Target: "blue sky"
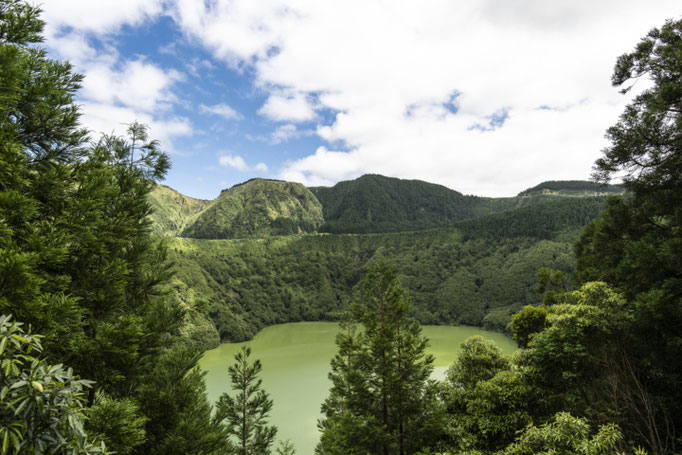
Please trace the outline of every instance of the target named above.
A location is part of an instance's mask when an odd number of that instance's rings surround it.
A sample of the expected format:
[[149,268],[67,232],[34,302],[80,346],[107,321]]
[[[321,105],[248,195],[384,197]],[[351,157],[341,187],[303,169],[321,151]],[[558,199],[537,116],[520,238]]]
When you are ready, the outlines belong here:
[[281,178],[311,185],[330,185],[368,173],[431,181],[471,195],[510,196],[543,180],[588,179],[592,164],[606,144],[603,131],[615,121],[628,100],[608,83],[616,56],[629,51],[648,30],[680,15],[679,1],[500,0],[453,2],[449,0],[400,1],[246,0],[216,1],[188,0],[48,0],[43,3],[47,48],[53,57],[70,61],[86,77],[79,97],[85,125],[94,132],[123,132],[127,123],[137,120],[150,125],[151,133],[171,155],[173,167],[164,183],[188,195],[212,200],[221,190],[253,177]]

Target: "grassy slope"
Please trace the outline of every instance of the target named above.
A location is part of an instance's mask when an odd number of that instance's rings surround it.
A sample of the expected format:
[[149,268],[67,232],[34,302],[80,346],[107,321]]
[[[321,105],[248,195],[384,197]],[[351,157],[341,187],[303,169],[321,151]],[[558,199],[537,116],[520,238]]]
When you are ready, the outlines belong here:
[[156,185],[149,196],[149,201],[153,211],[150,217],[152,224],[152,231],[154,235],[161,236],[174,236],[179,235],[186,226],[208,205],[210,201],[195,199],[184,195],[164,185]]
[[224,191],[201,212],[182,232],[182,237],[199,238],[238,238],[314,231],[323,221],[321,204],[310,191],[301,184],[297,183],[259,179],[254,179]]

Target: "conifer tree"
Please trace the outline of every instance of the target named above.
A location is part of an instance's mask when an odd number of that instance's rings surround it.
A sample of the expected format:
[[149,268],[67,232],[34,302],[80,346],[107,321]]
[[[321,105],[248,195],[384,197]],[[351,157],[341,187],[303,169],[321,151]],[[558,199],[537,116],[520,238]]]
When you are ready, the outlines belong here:
[[[135,122],[129,128],[130,138],[106,136],[94,144],[87,143],[87,131],[78,124],[79,114],[74,98],[82,79],[68,63],[51,60],[40,47],[44,23],[39,19],[40,9],[20,0],[0,0],[0,313],[9,313],[43,335],[43,354],[49,362],[69,365],[77,375],[93,381],[85,405],[94,417],[84,428],[109,443],[120,453],[153,453],[161,447],[173,447],[185,454],[217,454],[224,446],[223,426],[211,423],[211,409],[204,396],[203,376],[195,370],[197,355],[176,351],[172,335],[180,326],[184,311],[166,296],[165,285],[172,274],[164,246],[150,236],[148,193],[169,169],[169,160],[156,141],[148,141],[146,127]],[[186,394],[176,396],[164,413],[155,413],[149,403],[161,403],[167,388],[147,389],[152,377],[172,378]],[[163,426],[164,418],[187,425]]]
[[[364,281],[362,297],[352,304],[349,321],[344,326],[346,333],[338,336],[339,354],[334,358],[330,375],[333,387],[322,408],[325,418],[320,421],[321,441],[315,451],[319,454],[359,454],[363,453],[404,454],[413,453],[426,446],[440,427],[439,406],[435,398],[434,383],[428,379],[432,369],[433,357],[426,354],[427,340],[422,336],[419,324],[409,316],[410,305],[408,297],[392,268],[379,264],[371,268]],[[355,325],[361,326],[363,330],[356,333]]]
[[235,363],[228,368],[233,390],[237,393],[233,398],[227,392],[221,396],[218,405],[218,415],[225,419],[229,433],[236,442],[233,452],[240,455],[269,455],[271,446],[278,430],[275,426],[268,426],[267,421],[273,402],[261,387],[262,381],[258,376],[262,369],[261,360],[256,360],[252,363],[248,360],[252,350],[248,347],[244,347],[235,356]]

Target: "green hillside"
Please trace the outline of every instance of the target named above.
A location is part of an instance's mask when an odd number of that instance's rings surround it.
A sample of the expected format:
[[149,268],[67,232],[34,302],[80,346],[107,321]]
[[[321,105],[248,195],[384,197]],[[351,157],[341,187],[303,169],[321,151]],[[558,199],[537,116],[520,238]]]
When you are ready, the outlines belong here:
[[546,266],[571,274],[574,268],[572,248],[582,227],[596,217],[605,204],[605,196],[585,197],[593,187],[590,182],[545,182],[515,197],[493,198],[466,196],[442,186],[414,180],[402,180],[375,175],[368,175],[327,188],[306,188],[300,184],[273,180],[253,179],[222,192],[217,199],[209,203],[185,197],[159,185],[150,198],[157,212],[152,216],[157,234],[179,237],[169,242],[171,258],[177,264],[173,287],[175,298],[193,314],[183,329],[183,336],[201,347],[215,346],[221,340],[247,340],[265,326],[286,322],[336,319],[353,294],[356,286],[373,260],[381,259],[396,266],[402,282],[413,298],[416,316],[424,324],[464,324],[504,330],[513,314],[525,305],[537,303],[540,298],[534,291],[537,270]]
[[[604,204],[604,198],[557,198],[552,201],[459,224],[455,227],[421,231],[396,233],[283,236],[262,239],[224,240],[175,239],[169,244],[172,259],[177,263],[174,287],[177,296],[189,306],[205,308],[221,339],[235,341],[248,339],[266,325],[304,320],[333,320],[350,300],[356,286],[372,262],[379,259],[396,266],[402,283],[409,291],[415,305],[416,316],[424,324],[464,324],[504,330],[513,314],[525,305],[539,303],[540,297],[534,290],[537,270],[543,267],[558,269],[570,274],[574,268],[573,244],[585,223],[597,216]],[[194,341],[200,345],[219,336],[207,337],[204,326]],[[511,226],[499,231],[495,226]]]
[[282,181],[261,179],[253,179],[225,190],[200,213],[182,232],[182,237],[212,239],[223,239],[295,234],[314,231],[323,223],[322,206],[312,193],[302,184]]
[[339,233],[379,233],[430,229],[449,226],[460,221],[511,210],[555,200],[558,196],[571,197],[598,196],[623,192],[619,186],[600,187],[588,181],[561,181],[545,182],[514,197],[491,198],[465,195],[443,186],[417,180],[404,180],[377,175],[365,175],[355,180],[340,182],[332,187],[315,187],[310,189],[322,203],[325,222],[320,228],[320,232]]
[[365,175],[354,180],[341,182],[332,187],[316,187],[311,189],[323,205],[325,223],[320,227],[320,231],[332,233],[351,233],[392,232],[404,230],[419,230],[446,226],[474,215],[474,208],[479,198],[467,196],[443,186],[416,180],[404,180],[377,175]]
[[518,196],[528,196],[541,194],[550,195],[581,196],[598,196],[619,194],[624,192],[622,185],[603,185],[593,182],[587,181],[575,180],[573,181],[546,181],[536,186],[520,192]]
[[159,236],[178,236],[211,201],[196,199],[184,195],[164,185],[157,184],[148,196],[148,200],[153,210],[149,217],[152,222],[152,234]]

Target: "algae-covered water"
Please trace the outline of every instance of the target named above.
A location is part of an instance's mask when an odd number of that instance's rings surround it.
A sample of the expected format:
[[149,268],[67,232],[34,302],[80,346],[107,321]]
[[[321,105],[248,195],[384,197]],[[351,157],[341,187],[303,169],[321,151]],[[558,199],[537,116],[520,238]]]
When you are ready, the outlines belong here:
[[[262,378],[264,388],[274,401],[270,422],[278,427],[277,439],[291,439],[296,447],[297,455],[312,455],[318,440],[317,420],[320,416],[320,406],[328,394],[330,383],[328,378],[330,360],[336,353],[335,337],[339,329],[338,324],[329,322],[300,322],[267,327],[257,334],[253,340],[243,343],[226,343],[213,350],[207,351],[200,362],[201,367],[207,372],[206,380],[209,400],[214,403],[223,392],[232,393],[227,368],[234,363],[234,355],[247,343],[252,349],[251,359],[260,359],[263,365]],[[462,326],[422,326],[423,333],[430,341],[428,352],[435,356],[434,378],[441,379],[456,357],[461,343],[471,336],[478,335],[493,340],[504,353],[513,353],[517,348],[515,342],[507,336],[477,328]]]

